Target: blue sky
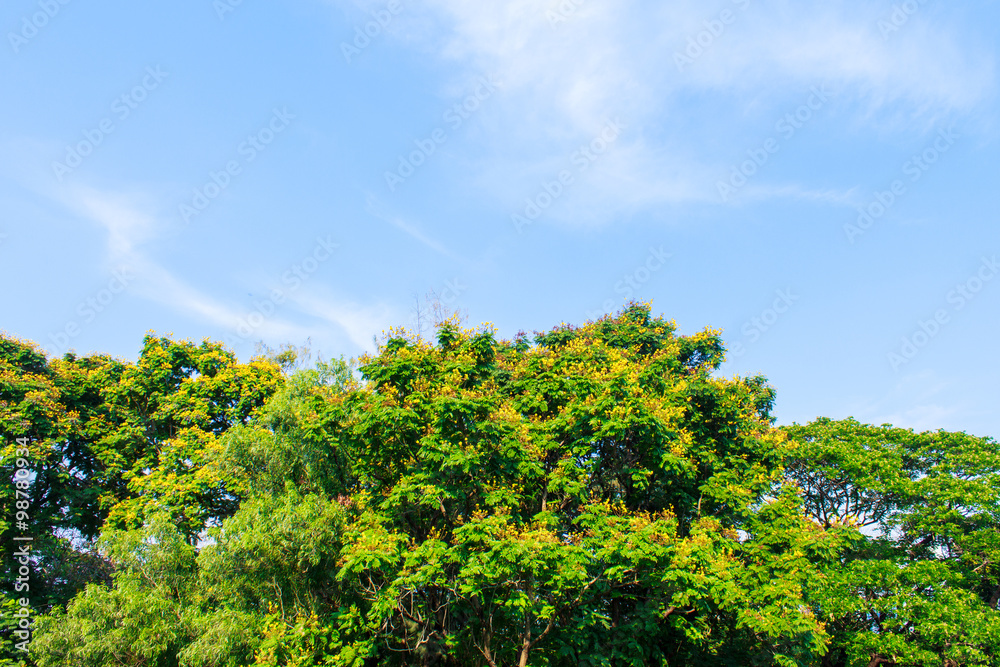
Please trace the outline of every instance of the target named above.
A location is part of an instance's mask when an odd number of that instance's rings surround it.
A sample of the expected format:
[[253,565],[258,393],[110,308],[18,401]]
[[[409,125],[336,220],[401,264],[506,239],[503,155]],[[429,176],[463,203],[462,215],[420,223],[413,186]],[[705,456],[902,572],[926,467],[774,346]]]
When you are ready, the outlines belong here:
[[257,342],[311,344],[326,357],[359,355],[389,326],[415,326],[415,304],[432,291],[475,324],[491,321],[502,337],[598,317],[632,298],[649,301],[685,333],[721,328],[731,351],[723,375],[765,374],[776,388],[779,423],[831,416],[926,429],[943,428],[1000,437],[1000,266],[996,61],[1000,15],[998,2],[907,2],[510,0],[506,1],[178,0],[168,3],[8,0],[0,11],[0,265],[4,281],[0,327],[60,355],[69,349],[135,358],[145,331],[228,341],[244,359]]

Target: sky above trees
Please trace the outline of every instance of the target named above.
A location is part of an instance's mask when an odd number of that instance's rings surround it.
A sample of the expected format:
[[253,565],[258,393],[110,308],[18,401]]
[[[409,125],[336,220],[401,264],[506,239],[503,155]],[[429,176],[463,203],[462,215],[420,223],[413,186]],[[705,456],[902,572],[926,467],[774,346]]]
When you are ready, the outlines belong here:
[[245,360],[259,339],[273,346],[310,340],[327,358],[374,349],[372,337],[393,325],[417,326],[416,308],[433,291],[447,308],[464,310],[471,325],[490,320],[509,339],[522,327],[547,328],[557,321],[579,323],[619,309],[628,298],[648,300],[689,335],[707,326],[721,329],[728,349],[723,375],[766,373],[776,390],[779,423],[852,415],[864,422],[1000,436],[996,399],[1000,235],[996,230],[996,45],[1000,22],[996,3],[723,1],[658,3],[599,0],[472,2],[181,0],[168,5],[12,0],[1,11],[0,90],[0,271],[10,287],[0,298],[0,328],[43,344],[51,354],[100,351],[135,360],[145,331],[225,341]]

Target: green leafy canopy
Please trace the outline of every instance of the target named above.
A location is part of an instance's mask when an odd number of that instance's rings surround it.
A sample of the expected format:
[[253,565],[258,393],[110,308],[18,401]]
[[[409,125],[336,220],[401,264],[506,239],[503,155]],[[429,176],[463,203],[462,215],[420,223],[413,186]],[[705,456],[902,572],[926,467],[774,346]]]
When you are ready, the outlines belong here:
[[[1000,460],[995,441],[959,433],[914,431],[824,419],[775,429],[771,412],[776,394],[763,377],[720,377],[725,351],[718,330],[680,336],[675,323],[654,316],[648,304],[631,303],[614,317],[501,341],[489,327],[463,329],[455,319],[440,322],[434,342],[394,329],[373,355],[298,369],[293,347],[243,364],[219,345],[148,337],[135,365],[101,357],[48,360],[27,343],[4,338],[4,427],[33,437],[36,458],[51,467],[49,518],[40,535],[71,527],[87,540],[97,570],[71,585],[52,583],[51,611],[39,618],[30,660],[40,666],[434,665],[509,666],[728,665],[998,665],[997,599],[1000,594]],[[70,450],[84,465],[64,473]]]

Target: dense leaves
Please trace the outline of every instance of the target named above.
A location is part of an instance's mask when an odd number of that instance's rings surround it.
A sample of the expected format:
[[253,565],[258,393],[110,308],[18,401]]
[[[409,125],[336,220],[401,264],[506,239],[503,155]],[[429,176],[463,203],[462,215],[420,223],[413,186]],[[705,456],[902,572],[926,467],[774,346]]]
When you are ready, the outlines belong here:
[[[235,512],[234,482],[217,472],[213,463],[218,438],[232,426],[246,422],[283,381],[279,368],[265,359],[242,365],[218,344],[180,342],[148,336],[135,365],[102,356],[79,358],[72,354],[49,361],[33,343],[0,336],[0,426],[3,432],[1,471],[9,482],[3,486],[4,511],[0,521],[0,541],[12,546],[14,535],[31,538],[30,602],[37,613],[66,604],[88,584],[110,584],[113,562],[94,548],[93,541],[105,527],[141,527],[150,508],[170,513],[191,544],[209,521],[219,521]],[[27,593],[15,580],[19,563],[5,557],[2,594],[5,605]],[[14,484],[17,459],[27,460],[31,478]],[[0,625],[0,642],[11,642],[11,628]],[[17,519],[18,502],[22,503],[24,520]]]
[[463,330],[453,320],[440,324],[434,345],[400,330],[391,332],[374,357],[325,363],[284,376],[295,360],[257,358],[243,365],[218,345],[183,343],[149,336],[135,365],[103,358],[48,360],[29,344],[4,338],[4,427],[10,435],[31,434],[36,459],[54,470],[39,464],[36,484],[51,496],[38,537],[76,530],[64,558],[92,558],[93,570],[74,564],[79,577],[39,620],[29,660],[40,666],[426,665],[588,665],[993,665],[997,660],[1000,461],[995,442],[958,433],[925,433],[827,420],[775,429],[770,415],[775,393],[761,377],[725,379],[717,374],[725,352],[716,330],[683,336],[643,304],[632,304],[615,317],[503,341],[489,329]]
[[802,486],[807,514],[823,526],[848,528],[853,534],[852,545],[831,568],[827,586],[815,590],[813,597],[836,641],[825,664],[965,665],[970,664],[996,664],[1000,647],[1000,615],[996,612],[1000,589],[1000,454],[996,442],[959,433],[937,432],[917,433],[904,429],[863,425],[851,420],[838,422],[822,419],[808,425],[784,429],[796,445],[788,466],[790,476]]

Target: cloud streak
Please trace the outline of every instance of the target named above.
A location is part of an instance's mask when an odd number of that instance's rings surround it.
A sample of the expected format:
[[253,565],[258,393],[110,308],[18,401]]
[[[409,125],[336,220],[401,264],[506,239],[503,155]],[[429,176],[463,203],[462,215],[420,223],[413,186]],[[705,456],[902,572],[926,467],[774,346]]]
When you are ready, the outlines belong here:
[[[107,256],[104,261],[110,266],[128,266],[137,276],[129,291],[136,295],[230,332],[237,331],[249,312],[229,301],[216,298],[174,274],[150,256],[143,247],[156,239],[168,225],[151,212],[156,209],[148,198],[84,187],[62,189],[55,197],[67,209],[99,226],[107,233]],[[277,313],[253,329],[253,337],[282,342],[311,338],[330,337],[330,324],[339,328],[350,342],[362,350],[370,347],[369,334],[389,322],[390,311],[380,304],[364,307],[326,295],[316,286],[297,290],[287,290],[287,301],[283,302],[284,317]],[[301,315],[320,322],[303,324]]]
[[451,259],[459,259],[440,242],[429,237],[413,224],[390,212],[385,205],[370,193],[366,193],[366,211],[371,215],[389,224],[419,242],[426,247],[438,253]]

